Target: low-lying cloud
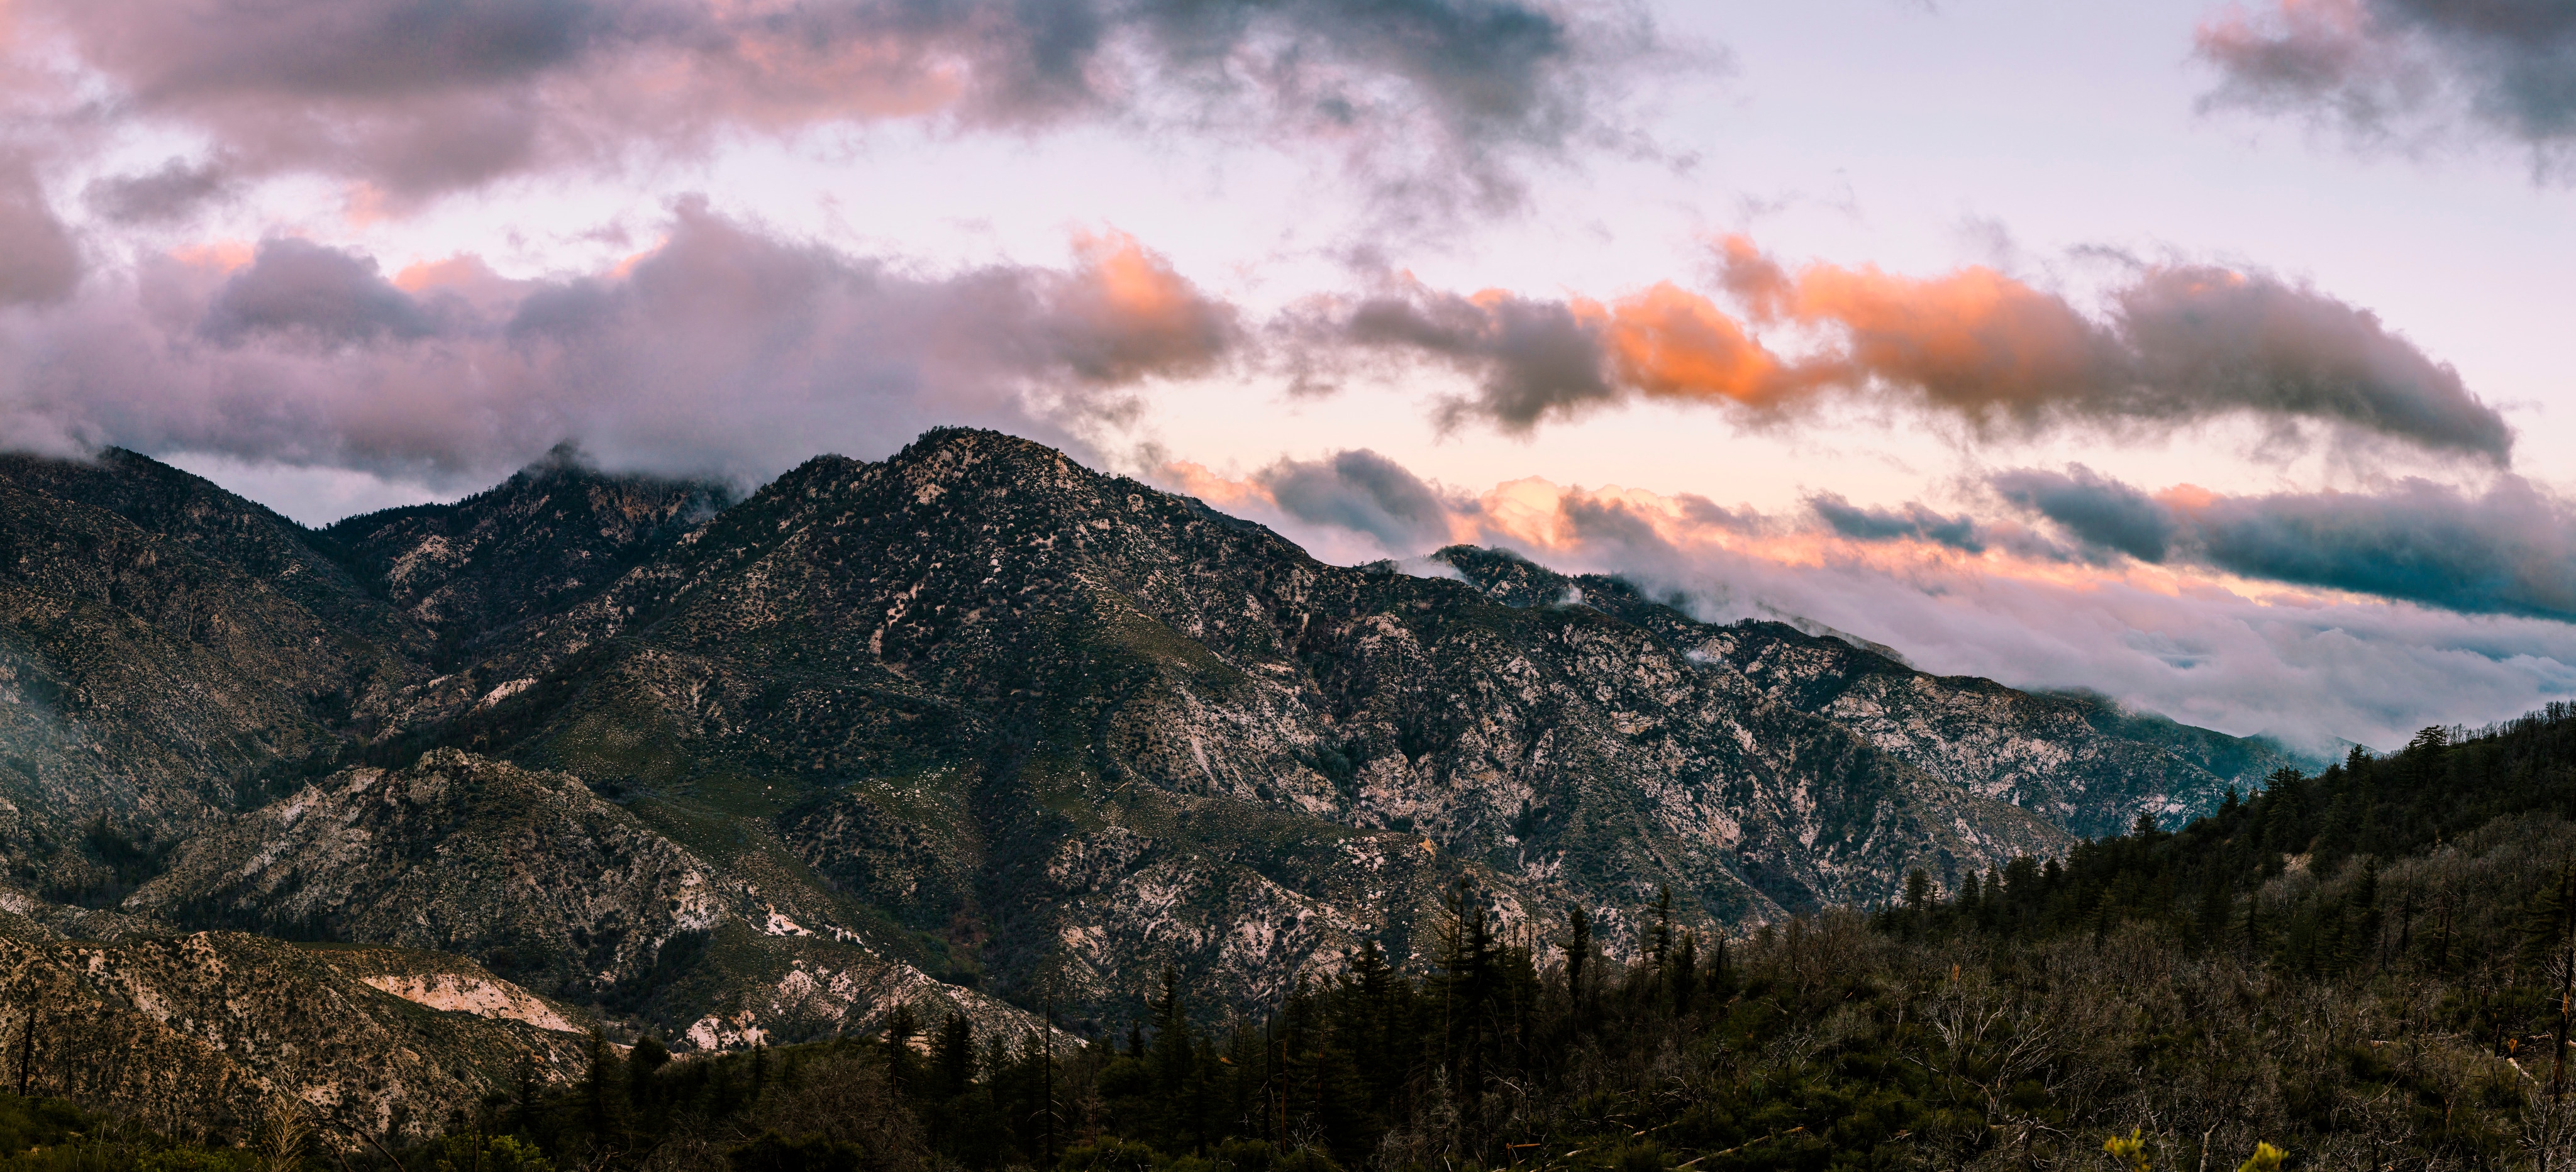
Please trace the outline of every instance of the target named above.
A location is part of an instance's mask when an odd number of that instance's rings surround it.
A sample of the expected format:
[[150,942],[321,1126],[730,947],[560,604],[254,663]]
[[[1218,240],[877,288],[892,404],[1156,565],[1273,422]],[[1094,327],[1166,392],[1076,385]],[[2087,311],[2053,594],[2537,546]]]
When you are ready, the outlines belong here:
[[[2405,551],[2440,524],[2483,531],[2458,545],[2493,544],[2500,532],[2566,516],[2563,506],[2520,499],[2516,486],[2475,498],[2412,485],[2385,495],[2223,499],[2184,491],[2151,496],[2084,469],[2022,470],[1993,477],[1997,494],[2063,532],[2064,541],[1923,508],[1865,509],[1828,497],[1810,501],[1809,516],[1765,516],[1692,497],[1514,481],[1473,496],[1427,483],[1376,453],[1342,452],[1313,461],[1282,461],[1238,482],[1175,465],[1176,484],[1342,559],[1405,558],[1456,540],[1508,548],[1561,571],[1618,574],[1710,621],[1785,619],[1895,647],[1925,671],[1990,677],[2018,687],[2096,690],[2133,706],[2238,734],[2267,733],[2328,753],[2343,739],[2394,747],[2423,725],[2501,720],[2576,691],[2576,628],[2545,606],[2471,609],[2456,589],[2422,589],[2422,576],[2354,574],[2377,557],[2423,569]],[[2335,590],[2255,590],[2206,570]],[[2104,560],[2070,575],[2081,548]],[[1985,552],[1965,557],[1959,538],[1971,532]],[[2376,584],[2387,601],[2355,597]]]
[[[1638,398],[1706,403],[1752,423],[1776,422],[1832,397],[1857,398],[1944,415],[1983,432],[2033,433],[2062,426],[2169,427],[2240,415],[2285,427],[2308,423],[2502,464],[2509,461],[2514,433],[2498,411],[2469,391],[2456,371],[2385,328],[2372,313],[2274,275],[2194,265],[2151,266],[2109,293],[2110,315],[2097,321],[2059,295],[1980,266],[1925,279],[1817,263],[1792,271],[1735,237],[1718,243],[1718,282],[1743,308],[1739,318],[1704,296],[1667,283],[1615,301],[1530,298],[1498,291],[1461,296],[1403,279],[1364,299],[1309,305],[1286,332],[1299,343],[1430,360],[1470,375],[1477,389],[1443,407],[1444,422],[1483,419],[1515,433]],[[1810,352],[1790,356],[1770,350],[1757,329],[1820,340]]]
[[510,469],[569,437],[617,465],[765,477],[821,449],[881,455],[931,424],[983,421],[1075,447],[1145,380],[1201,375],[1232,359],[1241,333],[1231,308],[1207,297],[1134,239],[1112,233],[1080,238],[1068,267],[991,266],[926,277],[893,262],[785,239],[687,202],[675,208],[662,244],[603,273],[538,281],[507,281],[468,256],[386,275],[373,259],[295,238],[183,251],[95,281],[70,303],[0,319],[0,438],[13,446],[75,451],[113,444],[154,452],[195,452],[253,462],[362,470],[414,482],[467,485]]
[[1601,126],[1639,69],[1672,56],[1641,6],[1524,0],[915,0],[470,0],[24,0],[13,24],[23,52],[61,45],[115,90],[117,111],[188,126],[211,137],[217,158],[111,182],[100,195],[113,217],[168,217],[241,177],[303,171],[360,181],[391,202],[415,201],[532,171],[613,165],[635,151],[697,151],[725,133],[789,133],[815,126],[929,118],[949,127],[1022,132],[1074,121],[1108,120],[1153,130],[1205,128],[1344,151],[1360,170],[1390,171],[1409,189],[1443,187],[1490,206],[1518,198],[1511,159],[1560,151]]
[[1821,493],[1808,498],[1807,505],[1828,528],[1843,537],[1861,541],[1921,540],[1971,553],[1982,552],[1985,547],[1973,518],[1966,515],[1946,516],[1913,502],[1897,510],[1854,506],[1839,494]]
[[1469,506],[1437,489],[1395,461],[1367,449],[1343,451],[1313,462],[1281,459],[1251,477],[1282,513],[1305,523],[1337,527],[1374,538],[1388,551],[1401,555],[1423,552],[1447,544],[1452,533],[1451,516]]
[[1989,484],[2007,502],[2038,514],[2062,528],[2081,545],[2100,551],[2125,555],[2154,565],[2164,562],[2177,534],[2178,521],[2171,509],[2147,495],[2076,464],[2061,472],[2025,468],[1991,476]]
[[2230,6],[2202,23],[2195,38],[2199,56],[2219,69],[2222,80],[2210,103],[2312,116],[2374,141],[2439,133],[2462,121],[2534,148],[2544,160],[2563,159],[2570,143],[2576,143],[2576,8],[2554,0],[2265,0],[2250,7]]
[[2576,620],[2576,508],[2519,477],[2500,476],[2482,495],[2449,486],[2412,478],[2371,493],[2333,492],[2224,496],[2185,487],[2153,496],[2077,467],[2062,473],[2026,469],[1997,475],[1991,483],[2004,498],[2054,522],[2077,542],[2155,563],[2181,560],[2249,578],[2400,599],[2459,612]]

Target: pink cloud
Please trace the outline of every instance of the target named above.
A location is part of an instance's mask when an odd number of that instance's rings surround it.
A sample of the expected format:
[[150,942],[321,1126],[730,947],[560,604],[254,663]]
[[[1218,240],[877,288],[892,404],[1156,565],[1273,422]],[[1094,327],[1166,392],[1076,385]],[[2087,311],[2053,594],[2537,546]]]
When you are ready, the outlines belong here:
[[1067,268],[995,266],[921,277],[888,262],[777,237],[689,202],[675,209],[664,243],[601,274],[548,281],[507,281],[467,256],[384,274],[372,259],[293,238],[188,249],[101,279],[68,303],[0,320],[0,430],[13,446],[74,448],[116,445],[460,483],[506,471],[568,437],[620,465],[765,477],[819,450],[883,453],[933,423],[991,422],[1072,446],[1142,380],[1202,373],[1230,359],[1239,340],[1231,308],[1207,297],[1136,240],[1116,233],[1083,239]]

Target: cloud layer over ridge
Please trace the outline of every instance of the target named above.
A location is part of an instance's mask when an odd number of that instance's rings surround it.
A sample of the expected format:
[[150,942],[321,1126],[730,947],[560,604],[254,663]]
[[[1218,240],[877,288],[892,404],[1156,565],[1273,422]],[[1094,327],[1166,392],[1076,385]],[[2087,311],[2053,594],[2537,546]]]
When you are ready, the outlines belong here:
[[292,237],[161,255],[46,312],[0,319],[0,429],[14,446],[73,452],[114,444],[152,452],[192,452],[466,485],[511,469],[567,437],[617,465],[767,476],[820,450],[881,454],[938,422],[990,422],[1078,448],[1087,423],[1120,410],[1125,393],[1144,379],[1205,373],[1229,358],[1239,333],[1231,308],[1209,299],[1130,237],[1083,236],[1070,268],[985,266],[938,277],[784,238],[683,202],[660,245],[602,273],[539,281],[507,281],[468,256],[385,275],[373,259]]

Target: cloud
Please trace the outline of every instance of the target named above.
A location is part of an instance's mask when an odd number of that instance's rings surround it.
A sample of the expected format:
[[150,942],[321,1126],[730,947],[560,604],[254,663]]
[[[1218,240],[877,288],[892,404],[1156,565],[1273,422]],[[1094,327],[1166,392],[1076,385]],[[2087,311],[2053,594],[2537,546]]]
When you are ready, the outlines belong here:
[[2500,476],[2485,493],[2473,496],[2448,486],[2412,478],[2372,493],[2332,492],[2223,496],[2184,486],[2154,497],[2076,466],[2063,474],[2038,470],[2005,471],[1989,481],[2005,500],[2039,513],[2085,544],[2152,562],[2177,561],[2255,579],[2374,595],[2465,613],[2576,620],[2576,508],[2518,477]]
[[2047,518],[2087,545],[2116,552],[2150,563],[2163,563],[2175,538],[2178,522],[2168,507],[2138,491],[2101,476],[2078,464],[2061,473],[2026,468],[1997,474],[1988,482],[2003,499]]
[[1345,341],[1363,348],[1400,349],[1432,357],[1479,378],[1477,397],[1453,403],[1443,411],[1448,422],[1471,416],[1491,419],[1510,430],[1525,432],[1550,415],[1571,417],[1591,406],[1620,400],[1627,392],[1608,376],[1596,330],[1568,304],[1491,292],[1465,297],[1409,286],[1398,292],[1362,301],[1340,320],[1302,319],[1296,323],[1297,345],[1330,347]]
[[662,243],[604,272],[539,281],[508,281],[468,256],[384,276],[373,259],[298,239],[186,250],[92,282],[85,294],[52,309],[0,318],[0,434],[10,446],[70,450],[109,445],[299,467],[348,469],[434,486],[471,485],[515,467],[569,437],[615,465],[763,478],[821,449],[882,455],[928,425],[990,423],[1077,448],[1145,380],[1203,374],[1232,359],[1241,335],[1230,307],[1208,298],[1136,240],[1113,232],[1080,238],[1068,267],[988,266],[938,276],[785,238],[686,201],[674,209]]
[[1354,167],[1416,190],[1438,189],[1489,207],[1518,198],[1510,159],[1559,152],[1599,127],[1640,69],[1672,56],[1641,7],[1511,0],[905,0],[24,0],[22,25],[54,28],[77,56],[116,87],[122,109],[205,131],[243,173],[313,172],[364,182],[398,204],[548,168],[613,166],[633,150],[694,152],[728,132],[789,133],[815,126],[926,118],[954,128],[1026,131],[1074,121],[1112,120],[1157,129],[1231,129],[1257,140],[1343,150]]
[[1452,534],[1450,516],[1462,507],[1397,463],[1375,452],[1364,449],[1343,451],[1313,462],[1282,459],[1254,474],[1251,480],[1265,490],[1277,508],[1292,518],[1314,525],[1333,526],[1374,537],[1387,551],[1400,555],[1421,553],[1448,543]]
[[[1347,453],[1312,463],[1284,462],[1244,482],[1223,483],[1200,469],[1179,468],[1186,489],[1273,524],[1293,539],[1361,561],[1381,554],[1344,543],[1353,532],[1393,555],[1430,540],[1467,540],[1515,551],[1560,571],[1615,573],[1707,620],[1788,619],[1893,646],[1924,671],[1991,677],[2020,688],[2087,688],[2149,711],[2239,734],[2270,733],[2312,749],[2334,752],[2338,737],[2392,747],[2428,723],[2486,723],[2576,693],[2576,625],[2526,613],[2469,613],[2442,606],[2293,590],[2256,591],[2207,571],[2247,574],[2267,563],[2280,581],[2301,579],[2303,550],[2335,547],[2327,531],[2365,534],[2466,524],[2492,531],[2539,523],[2527,504],[2432,493],[2434,514],[2404,520],[2407,492],[2395,492],[2397,516],[2369,519],[2369,498],[2247,498],[2231,504],[2181,490],[2155,499],[2088,471],[2005,473],[1997,488],[2084,538],[2149,547],[2160,515],[2174,528],[2163,565],[2024,556],[2002,522],[1976,522],[1985,552],[1970,557],[1920,530],[1965,523],[1921,509],[1850,509],[1842,523],[1795,524],[1682,496],[1515,480],[1470,498],[1445,490],[1389,493],[1409,506],[1382,509],[1370,484],[1421,485],[1419,479],[1377,456]],[[2405,543],[2357,541],[2306,566],[2329,568],[2382,555]],[[1261,487],[1310,477],[1325,487],[1292,507]],[[2297,519],[2306,509],[2335,517],[2268,530],[2250,518]],[[1346,461],[1367,471],[1347,478],[1335,469]],[[2336,572],[2338,588],[2360,586],[2348,573]]]
[[253,263],[227,280],[216,293],[199,324],[200,334],[219,343],[238,346],[256,336],[296,335],[325,346],[362,344],[383,339],[421,339],[442,330],[431,309],[382,277],[375,261],[295,238],[279,238],[260,244]]
[[2541,619],[2463,614],[2404,603],[2292,595],[2254,597],[2205,582],[2178,589],[2106,575],[2071,578],[2007,573],[1977,564],[1886,565],[1850,558],[1786,561],[1709,546],[1679,545],[1659,559],[1585,551],[1537,556],[1563,564],[1582,562],[1628,574],[1658,593],[1681,591],[1705,619],[1795,617],[1894,647],[1922,671],[1990,677],[2023,689],[2087,689],[2182,721],[2240,734],[2269,733],[2314,750],[2331,750],[2337,737],[2393,748],[2423,725],[2501,720],[2576,692],[2576,627]]
[[204,207],[232,196],[239,183],[226,167],[215,163],[194,163],[175,157],[156,170],[139,174],[107,177],[92,181],[83,191],[83,202],[92,212],[115,224],[171,223],[186,220]]
[[2205,20],[2196,32],[2197,55],[2218,68],[2222,82],[2208,102],[2274,113],[2305,113],[2373,140],[2410,134],[2409,122],[2426,124],[2428,137],[2462,121],[2534,148],[2544,158],[2561,157],[2576,138],[2576,10],[2554,0],[2269,0],[2249,8],[2234,5]]
[[2498,412],[2469,392],[2457,372],[2386,330],[2372,313],[2270,276],[2199,266],[2154,268],[2115,295],[2117,326],[2132,360],[2128,404],[2090,408],[2107,413],[2131,411],[2144,416],[2192,417],[2224,410],[2243,410],[2276,417],[2326,420],[2433,448],[2506,460],[2514,434]]
[[2071,420],[2180,423],[2239,412],[2278,421],[2311,420],[2503,463],[2514,437],[2499,412],[2470,393],[2456,372],[2385,329],[2370,312],[2268,274],[2196,265],[2152,266],[2110,292],[2111,319],[2091,321],[2064,299],[1978,265],[1926,280],[1816,263],[1791,274],[1738,238],[1720,244],[1721,282],[1744,297],[1756,322],[1784,321],[1825,331],[1835,341],[1811,362],[1881,389],[1910,395],[1981,425],[2038,428]]
[[1918,503],[1909,503],[1900,510],[1856,507],[1837,493],[1820,493],[1808,498],[1806,504],[1832,531],[1858,541],[1921,540],[1971,553],[1982,552],[1985,547],[1979,537],[1976,523],[1969,515],[1944,516]]
[[2466,613],[2508,614],[2564,620],[2576,619],[2576,511],[2517,477],[2504,477],[2483,495],[2471,497],[2451,487],[2410,479],[2383,493],[2284,494],[2185,501],[2177,511],[2189,517],[2209,563],[2239,574],[2409,600]]
[[[1477,389],[1442,406],[1444,425],[1481,418],[1517,434],[1641,397],[1712,404],[1751,424],[1777,423],[1830,397],[1854,397],[1951,416],[1980,433],[2030,433],[2073,425],[2174,427],[2225,416],[2252,416],[2285,428],[2305,422],[2502,464],[2509,460],[2514,433],[2497,410],[2470,393],[2456,372],[2389,331],[2369,312],[2269,274],[2191,265],[2150,266],[2110,292],[2107,320],[2089,318],[2064,298],[1980,266],[1923,279],[1818,263],[1791,272],[1739,237],[1716,242],[1718,284],[1745,308],[1740,320],[1704,297],[1667,283],[1612,301],[1532,298],[1494,289],[1463,297],[1400,278],[1364,299],[1308,303],[1281,328],[1297,346],[1429,359],[1471,376]],[[1815,340],[1810,352],[1787,357],[1767,348],[1752,326]]]
[[32,166],[24,159],[0,155],[0,306],[49,303],[69,296],[82,279],[82,262],[79,248],[64,223],[52,212]]

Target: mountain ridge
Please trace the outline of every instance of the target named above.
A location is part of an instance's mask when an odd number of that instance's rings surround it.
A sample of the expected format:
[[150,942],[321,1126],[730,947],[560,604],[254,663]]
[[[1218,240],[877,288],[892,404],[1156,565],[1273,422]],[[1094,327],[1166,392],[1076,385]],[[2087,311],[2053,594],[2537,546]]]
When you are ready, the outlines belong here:
[[[48,750],[35,782],[154,737],[152,720],[279,730],[224,754],[140,756],[114,780],[145,800],[126,809],[24,788],[27,827],[0,839],[22,882],[119,910],[145,933],[238,928],[457,952],[628,1030],[713,1048],[861,1030],[911,1000],[967,1011],[988,1029],[1025,1029],[1040,999],[1064,1003],[1074,1028],[1109,1029],[1167,964],[1227,1005],[1261,1004],[1370,940],[1416,965],[1458,878],[1506,925],[1535,930],[1582,905],[1615,956],[1636,949],[1642,909],[1669,886],[1683,922],[1709,929],[1895,896],[1916,867],[1948,886],[2135,816],[2214,805],[2227,781],[2172,746],[2117,735],[2122,718],[1980,681],[1952,682],[1778,625],[1708,626],[1611,578],[1569,578],[1490,551],[1441,551],[1461,580],[1324,564],[1269,529],[998,433],[941,428],[879,463],[818,456],[736,501],[710,483],[600,474],[563,454],[460,503],[376,512],[310,531],[145,459],[121,455],[82,472],[24,460],[0,465],[0,625],[0,713],[17,745],[54,726],[90,749]],[[285,665],[224,686],[236,709],[172,706],[160,677],[219,678],[221,659]],[[584,906],[517,899],[477,874],[529,874]],[[2021,722],[2019,758],[1958,731],[1971,719]],[[302,601],[244,567],[312,564]],[[351,902],[366,891],[377,904],[440,909],[431,932]],[[657,879],[621,893],[595,879],[651,858]],[[75,571],[94,562],[136,579],[113,587]],[[199,600],[154,626],[162,596]],[[43,615],[95,615],[49,636]],[[84,687],[115,702],[64,704]]]

